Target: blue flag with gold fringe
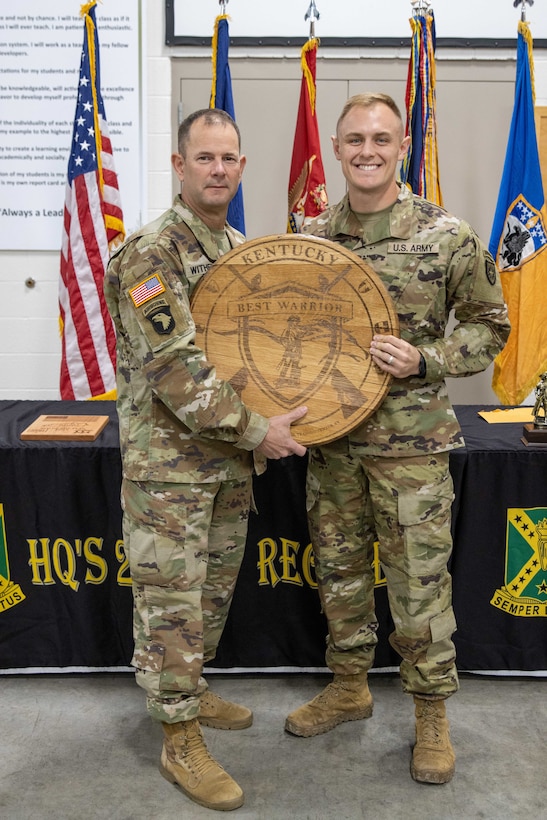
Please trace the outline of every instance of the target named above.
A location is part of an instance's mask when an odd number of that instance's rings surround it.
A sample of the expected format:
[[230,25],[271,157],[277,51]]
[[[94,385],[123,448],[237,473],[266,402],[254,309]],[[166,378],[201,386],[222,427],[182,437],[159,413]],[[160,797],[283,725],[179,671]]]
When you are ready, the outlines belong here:
[[[228,59],[229,43],[229,28],[227,15],[219,15],[215,21],[212,45],[212,58],[213,70],[210,108],[217,108],[226,112],[235,120],[235,114],[232,90],[231,76]],[[240,183],[236,194],[229,206],[227,218],[230,225],[245,234],[245,223],[242,187]]]
[[506,347],[495,359],[492,387],[503,404],[521,404],[536,385],[541,374],[547,370],[547,214],[541,172],[534,115],[534,104],[532,36],[527,22],[520,20],[518,27],[516,82],[514,106],[502,178],[489,246],[498,267],[511,324],[511,331]]

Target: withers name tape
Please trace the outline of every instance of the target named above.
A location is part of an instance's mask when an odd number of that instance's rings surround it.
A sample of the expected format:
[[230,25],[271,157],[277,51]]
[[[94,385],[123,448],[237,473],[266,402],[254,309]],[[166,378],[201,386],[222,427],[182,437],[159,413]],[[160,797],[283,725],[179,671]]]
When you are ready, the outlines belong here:
[[153,275],[129,290],[129,294],[136,308],[140,306],[161,293],[165,292],[165,287],[157,275]]

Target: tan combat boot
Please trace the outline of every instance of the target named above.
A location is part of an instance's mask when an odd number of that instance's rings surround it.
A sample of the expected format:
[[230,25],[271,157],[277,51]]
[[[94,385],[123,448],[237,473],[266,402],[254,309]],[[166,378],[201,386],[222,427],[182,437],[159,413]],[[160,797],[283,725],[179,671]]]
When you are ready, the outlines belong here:
[[309,702],[290,713],[286,720],[285,727],[286,731],[298,736],[307,737],[314,736],[328,731],[343,722],[367,718],[372,715],[373,707],[373,699],[369,690],[367,680],[367,672],[354,675],[335,675],[333,679],[322,692]]
[[442,784],[451,780],[455,770],[455,754],[450,741],[449,724],[446,716],[445,701],[426,699],[415,696],[416,734],[416,744],[413,751],[411,766],[411,776],[417,781],[427,783]]
[[159,768],[160,772],[169,782],[177,784],[186,795],[195,802],[207,808],[226,811],[240,807],[244,801],[244,796],[240,787],[211,756],[206,747],[198,720],[194,720],[169,724],[163,722],[164,739]]
[[223,699],[209,690],[200,696],[200,708],[198,718],[201,724],[209,727],[221,729],[234,730],[244,729],[252,725],[253,719],[253,715],[250,709],[246,707]]

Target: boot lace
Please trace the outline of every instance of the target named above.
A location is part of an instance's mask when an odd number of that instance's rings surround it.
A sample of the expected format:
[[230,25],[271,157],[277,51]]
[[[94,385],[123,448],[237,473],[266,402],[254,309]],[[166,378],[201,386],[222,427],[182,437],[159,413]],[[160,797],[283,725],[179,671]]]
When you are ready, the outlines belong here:
[[177,755],[191,768],[196,775],[201,777],[212,768],[221,768],[208,751],[198,726],[188,729],[186,736],[181,742],[179,747],[176,751]]
[[332,700],[338,698],[340,691],[345,689],[343,683],[338,681],[333,681],[325,687],[325,689],[314,698],[314,702],[318,704],[327,704]]
[[425,701],[421,712],[422,724],[421,722],[422,733],[421,731],[423,743],[438,745],[441,743],[441,733],[438,721],[440,720],[433,703]]

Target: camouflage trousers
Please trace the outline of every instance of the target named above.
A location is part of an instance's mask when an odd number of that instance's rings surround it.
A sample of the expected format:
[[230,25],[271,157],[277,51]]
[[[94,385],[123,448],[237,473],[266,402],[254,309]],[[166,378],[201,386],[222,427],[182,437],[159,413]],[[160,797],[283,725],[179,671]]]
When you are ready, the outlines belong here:
[[337,674],[353,674],[370,669],[373,663],[378,627],[374,602],[374,541],[379,541],[379,560],[386,579],[389,605],[395,628],[388,640],[402,658],[400,672],[403,689],[407,693],[447,697],[459,689],[454,646],[451,637],[456,627],[452,604],[451,578],[447,568],[452,546],[450,526],[453,485],[448,466],[448,453],[422,455],[399,459],[365,456],[361,447],[345,438],[311,451],[308,475],[308,514],[321,602],[328,621],[326,664]]
[[213,659],[225,624],[244,553],[252,487],[250,477],[242,480],[196,484],[136,483],[124,480],[122,490],[124,548],[128,557],[133,586],[134,636],[135,648],[132,662],[136,669],[136,682],[147,692],[147,709],[152,718],[169,723],[190,720],[198,716],[199,696],[208,687],[202,675],[204,663]]

